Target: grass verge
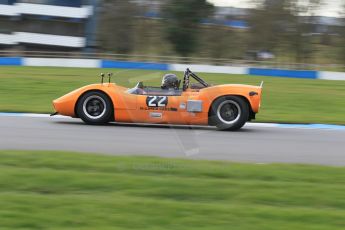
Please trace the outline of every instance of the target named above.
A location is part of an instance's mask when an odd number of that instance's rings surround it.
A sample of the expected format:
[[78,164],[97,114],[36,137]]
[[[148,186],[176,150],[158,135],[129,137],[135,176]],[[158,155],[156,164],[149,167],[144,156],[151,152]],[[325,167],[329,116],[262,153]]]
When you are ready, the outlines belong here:
[[342,229],[345,225],[345,168],[335,167],[294,165],[271,164],[265,165],[245,164],[211,161],[199,161],[145,157],[119,157],[61,152],[5,151],[0,151],[0,221],[1,229],[155,229],[266,229],[318,229]]
[[[262,122],[282,122],[305,123],[322,123],[345,124],[345,81],[332,81],[263,77],[259,77],[243,75],[213,74],[199,74],[208,81],[215,84],[234,83],[250,84],[259,85],[261,80],[265,80],[262,108],[257,117],[257,121]],[[143,81],[147,84],[156,85],[160,83],[161,79],[165,72],[159,71],[131,70],[109,69],[105,70],[97,69],[73,68],[29,67],[0,67],[0,111],[21,112],[29,112],[48,113],[52,112],[51,101],[71,91],[84,85],[101,81],[98,76],[101,71],[107,71],[116,73],[114,79],[118,84],[130,87],[134,86],[138,81]],[[182,78],[182,73],[178,73],[179,77]]]

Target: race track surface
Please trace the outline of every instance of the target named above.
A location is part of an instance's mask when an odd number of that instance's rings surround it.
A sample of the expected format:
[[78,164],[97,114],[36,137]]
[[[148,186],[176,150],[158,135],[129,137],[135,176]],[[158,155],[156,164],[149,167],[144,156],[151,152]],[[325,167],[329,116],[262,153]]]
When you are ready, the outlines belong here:
[[345,129],[329,128],[311,128],[287,126],[276,126],[268,124],[248,124],[239,132],[222,132],[210,127],[196,127],[190,128],[182,126],[175,127],[150,125],[112,124],[105,126],[89,126],[76,119],[57,117],[51,118],[44,115],[36,117],[12,116],[0,116],[0,149],[31,150],[62,150],[120,155],[145,155],[167,157],[173,157],[193,159],[207,159],[262,163],[276,162],[333,165],[345,165]]

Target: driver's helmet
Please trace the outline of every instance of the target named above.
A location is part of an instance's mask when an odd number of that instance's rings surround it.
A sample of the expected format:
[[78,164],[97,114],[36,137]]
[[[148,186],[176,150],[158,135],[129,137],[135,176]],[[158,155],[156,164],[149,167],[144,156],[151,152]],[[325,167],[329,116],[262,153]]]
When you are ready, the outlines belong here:
[[177,89],[178,87],[179,81],[176,75],[174,74],[167,74],[163,76],[161,87],[163,89]]

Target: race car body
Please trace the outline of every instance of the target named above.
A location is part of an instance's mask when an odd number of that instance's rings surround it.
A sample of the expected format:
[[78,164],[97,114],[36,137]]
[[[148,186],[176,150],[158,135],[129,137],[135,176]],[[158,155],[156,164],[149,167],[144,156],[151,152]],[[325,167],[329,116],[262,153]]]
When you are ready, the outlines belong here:
[[[134,123],[148,123],[169,124],[192,125],[214,125],[223,130],[236,130],[240,128],[248,121],[255,118],[255,114],[259,112],[262,90],[262,86],[254,86],[234,84],[230,84],[211,86],[188,69],[185,71],[182,88],[179,81],[170,88],[144,86],[143,82],[139,82],[134,88],[128,88],[117,85],[114,83],[106,83],[94,84],[83,87],[69,93],[53,101],[55,111],[59,114],[79,118],[88,124],[102,124],[113,121],[117,122]],[[198,81],[198,84],[190,84],[190,77]]]

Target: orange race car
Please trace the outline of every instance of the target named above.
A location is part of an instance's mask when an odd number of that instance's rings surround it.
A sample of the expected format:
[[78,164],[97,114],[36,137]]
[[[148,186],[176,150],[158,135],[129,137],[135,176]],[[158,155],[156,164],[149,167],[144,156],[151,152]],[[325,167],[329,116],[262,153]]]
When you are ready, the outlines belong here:
[[[53,101],[53,105],[57,114],[80,118],[86,123],[95,125],[107,123],[111,121],[129,123],[145,123],[191,125],[207,125],[216,126],[221,130],[238,130],[248,121],[255,119],[255,114],[259,112],[262,89],[262,84],[258,86],[243,85],[237,84],[210,85],[187,68],[184,74],[184,79],[180,88],[181,80],[174,74],[166,74],[163,78],[161,87],[144,86],[143,82],[139,82],[134,88],[128,88],[111,83],[109,78],[109,82],[103,83],[104,74],[100,84],[94,84],[83,87],[69,93]],[[191,78],[195,79],[197,83],[191,84]]]

